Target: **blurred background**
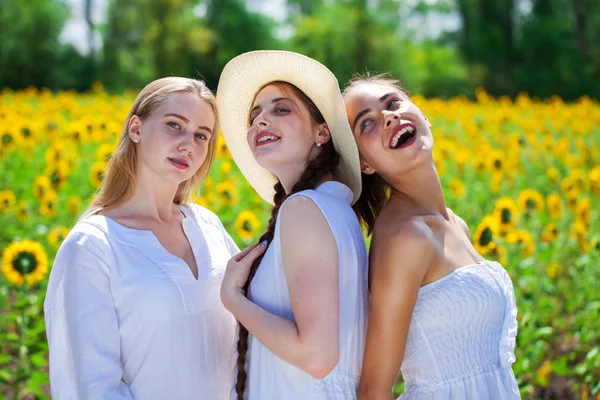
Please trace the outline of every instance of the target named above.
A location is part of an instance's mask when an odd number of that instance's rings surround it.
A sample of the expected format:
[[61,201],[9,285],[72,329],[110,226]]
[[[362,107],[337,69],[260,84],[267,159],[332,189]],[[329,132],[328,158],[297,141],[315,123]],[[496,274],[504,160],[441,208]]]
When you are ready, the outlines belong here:
[[593,0],[242,0],[2,0],[0,11],[0,87],[19,89],[30,85],[55,89],[87,90],[96,81],[101,81],[107,90],[118,91],[127,88],[140,88],[153,79],[168,75],[203,76],[211,88],[216,88],[220,71],[226,62],[237,54],[254,49],[289,49],[306,54],[326,64],[344,83],[356,70],[389,71],[403,78],[409,90],[428,96],[473,95],[475,87],[484,87],[490,94],[515,96],[521,91],[543,99],[555,94],[568,101],[584,95],[599,98],[600,91],[600,2]]
[[[286,49],[304,53],[329,66],[343,86],[355,72],[389,72],[402,80],[413,100],[431,120],[435,142],[434,155],[448,205],[469,224],[473,244],[483,256],[503,263],[514,283],[519,323],[514,369],[523,399],[600,399],[600,103],[600,0],[48,0],[0,0],[0,389],[0,399],[49,399],[48,352],[42,308],[49,274],[57,249],[102,183],[105,167],[117,145],[125,118],[138,91],[155,78],[174,75],[202,78],[215,91],[221,69],[234,56],[253,49]],[[257,240],[265,228],[271,208],[246,184],[220,136],[217,157],[210,174],[190,200],[215,211],[241,249]],[[400,377],[394,393],[401,394],[404,386]]]

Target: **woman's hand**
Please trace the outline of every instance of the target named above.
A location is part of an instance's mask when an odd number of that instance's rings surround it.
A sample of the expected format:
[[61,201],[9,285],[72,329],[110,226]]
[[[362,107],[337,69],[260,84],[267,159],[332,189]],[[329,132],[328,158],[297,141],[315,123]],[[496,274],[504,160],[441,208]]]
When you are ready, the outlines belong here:
[[263,254],[267,247],[267,242],[264,241],[259,244],[255,244],[248,247],[237,255],[231,258],[227,265],[222,284],[220,293],[222,301],[225,307],[231,311],[230,307],[237,297],[245,297],[243,288],[248,279],[250,270],[253,263],[256,259]]

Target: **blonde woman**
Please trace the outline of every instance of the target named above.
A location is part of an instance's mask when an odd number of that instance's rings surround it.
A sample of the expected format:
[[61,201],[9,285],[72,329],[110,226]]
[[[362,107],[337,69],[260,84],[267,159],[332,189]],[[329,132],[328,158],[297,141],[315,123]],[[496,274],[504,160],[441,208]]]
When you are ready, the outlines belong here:
[[105,179],[97,196],[61,246],[54,262],[44,306],[50,352],[50,379],[53,399],[223,399],[228,397],[232,370],[232,348],[236,322],[220,302],[219,291],[226,263],[238,250],[215,214],[188,201],[193,186],[206,177],[215,156],[218,124],[214,97],[203,82],[186,78],[170,77],[157,80],[146,86],[137,97],[125,123],[118,147],[108,164]]

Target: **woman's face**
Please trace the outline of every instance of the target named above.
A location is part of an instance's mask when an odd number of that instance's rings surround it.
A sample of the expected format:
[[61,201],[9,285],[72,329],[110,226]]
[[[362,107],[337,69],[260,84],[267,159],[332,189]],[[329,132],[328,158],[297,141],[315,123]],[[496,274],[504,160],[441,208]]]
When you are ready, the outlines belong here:
[[323,138],[323,124],[317,124],[312,120],[308,107],[295,96],[283,91],[277,85],[266,85],[256,96],[249,116],[250,128],[247,133],[247,140],[251,150],[258,164],[278,176],[280,180],[285,176],[297,177],[305,168],[309,161],[316,157],[318,150],[316,146],[317,141],[323,143],[329,139],[327,130],[327,137]]
[[138,158],[137,173],[144,177],[149,175],[156,177],[160,180],[178,185],[194,176],[206,159],[209,142],[213,134],[212,130],[215,122],[215,117],[211,105],[195,94],[182,92],[170,94],[165,102],[161,105],[151,114],[143,120],[136,117],[132,118],[129,131],[132,138],[138,138]]
[[433,138],[430,129],[430,125],[427,119],[416,105],[410,101],[404,93],[396,88],[381,84],[365,83],[354,88],[345,98],[345,104],[348,117],[361,157],[361,167],[364,173],[370,174],[376,172],[380,174],[386,180],[407,172],[421,164],[432,160]]

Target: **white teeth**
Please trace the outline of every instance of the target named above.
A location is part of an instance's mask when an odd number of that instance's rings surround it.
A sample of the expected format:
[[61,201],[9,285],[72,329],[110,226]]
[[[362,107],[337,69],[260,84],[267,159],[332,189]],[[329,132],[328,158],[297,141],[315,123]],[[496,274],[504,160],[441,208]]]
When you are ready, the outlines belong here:
[[395,148],[397,145],[400,138],[406,133],[413,133],[414,131],[414,127],[412,126],[407,126],[397,132],[393,138],[391,142],[391,148]]
[[278,138],[275,136],[268,135],[260,137],[257,141],[257,143],[262,143],[262,142],[275,140]]

